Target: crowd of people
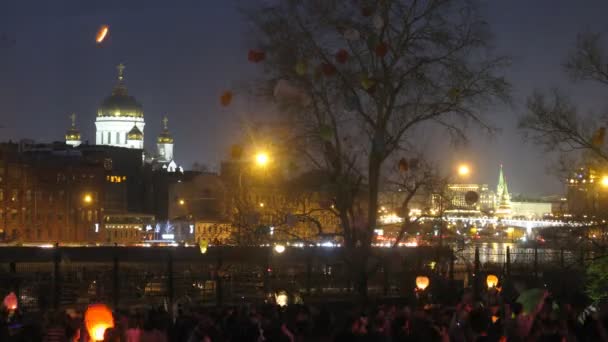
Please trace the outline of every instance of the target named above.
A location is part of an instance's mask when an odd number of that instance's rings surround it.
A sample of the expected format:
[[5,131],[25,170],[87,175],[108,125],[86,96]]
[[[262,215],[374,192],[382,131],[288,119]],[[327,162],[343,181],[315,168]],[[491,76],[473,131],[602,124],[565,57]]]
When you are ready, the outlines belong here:
[[[608,304],[589,305],[582,300],[556,300],[546,292],[532,310],[526,310],[520,302],[492,303],[485,298],[475,301],[471,291],[464,291],[458,302],[451,306],[434,304],[430,301],[418,301],[408,304],[385,303],[372,305],[323,304],[311,305],[295,304],[284,306],[274,304],[244,305],[236,307],[207,307],[183,304],[176,305],[171,316],[165,307],[113,311],[114,327],[105,330],[104,341],[113,342],[195,342],[240,341],[246,342],[277,341],[293,342],[306,341],[386,341],[477,341],[608,341]],[[39,316],[23,314],[18,311],[8,312],[5,308],[0,331],[0,341],[38,341],[53,342],[91,341],[86,329],[82,314],[73,310],[44,312]]]

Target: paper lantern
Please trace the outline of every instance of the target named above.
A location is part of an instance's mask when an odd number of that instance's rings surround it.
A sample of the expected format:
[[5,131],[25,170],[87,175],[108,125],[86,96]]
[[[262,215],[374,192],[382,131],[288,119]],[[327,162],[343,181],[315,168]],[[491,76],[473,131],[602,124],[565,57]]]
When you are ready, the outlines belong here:
[[486,281],[488,288],[495,288],[497,285],[499,280],[497,276],[492,274],[491,274],[487,276]]
[[263,51],[257,50],[251,49],[253,50],[249,50],[248,55],[248,59],[249,61],[254,63],[258,63],[264,60],[265,58],[265,54]]
[[374,27],[378,30],[380,30],[382,29],[384,25],[384,21],[382,17],[378,14],[376,14],[373,18],[373,23]]
[[225,107],[230,105],[231,101],[232,101],[233,95],[231,91],[226,91],[221,95],[220,100],[221,105]]
[[373,13],[373,8],[369,7],[363,7],[361,10],[361,15],[365,17],[368,17],[372,15]]
[[296,74],[300,76],[302,76],[306,75],[308,71],[308,67],[306,63],[304,62],[298,62],[295,67]]
[[9,310],[16,310],[18,306],[18,301],[17,297],[14,292],[10,292],[4,299],[3,302],[4,306]]
[[284,291],[280,291],[279,293],[275,294],[275,300],[278,306],[284,307],[288,305],[288,296],[286,292]]
[[452,87],[448,92],[448,96],[450,99],[450,100],[454,101],[458,99],[461,93],[460,89],[456,88],[458,87]]
[[364,75],[361,80],[361,84],[362,86],[366,91],[370,91],[375,85],[375,81],[367,76],[368,75]]
[[352,41],[356,41],[360,39],[360,34],[358,30],[354,29],[349,29],[345,30],[343,35],[346,40]]
[[416,279],[416,285],[419,290],[423,291],[429,286],[430,282],[429,278],[425,276],[418,276]]
[[199,243],[199,247],[201,254],[205,254],[207,251],[208,245],[208,241],[206,240],[200,240]]
[[348,60],[349,56],[348,52],[345,49],[341,49],[336,53],[335,58],[338,64],[345,64]]
[[337,71],[334,65],[333,65],[329,63],[323,63],[321,66],[321,71],[323,74],[324,75],[330,77],[328,76],[333,76],[336,72]]
[[102,25],[99,29],[96,35],[96,42],[99,44],[103,42],[109,32],[109,27],[106,25]]
[[409,170],[409,166],[408,162],[405,158],[401,158],[403,159],[400,159],[398,164],[399,168],[399,171],[403,172],[407,172]]
[[381,58],[383,58],[387,55],[388,51],[388,46],[386,43],[382,42],[380,42],[380,43],[376,45],[375,50],[376,55]]
[[94,304],[88,306],[84,316],[85,325],[90,337],[94,341],[103,341],[106,329],[114,327],[114,321],[111,310],[107,306],[103,304]]

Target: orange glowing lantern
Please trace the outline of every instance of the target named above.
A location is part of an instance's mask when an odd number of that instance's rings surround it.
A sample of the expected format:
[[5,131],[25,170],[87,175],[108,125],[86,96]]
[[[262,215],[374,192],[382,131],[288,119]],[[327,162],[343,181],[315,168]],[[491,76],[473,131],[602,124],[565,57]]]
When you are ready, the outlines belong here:
[[423,291],[429,286],[430,282],[429,278],[425,276],[418,276],[416,279],[416,285],[419,290]]
[[486,281],[487,285],[489,289],[494,288],[497,286],[499,280],[497,276],[492,274],[491,274],[487,276]]
[[114,321],[111,310],[107,306],[103,304],[92,304],[94,305],[89,305],[85,313],[84,319],[87,330],[90,336],[93,341],[103,341],[106,329],[114,327]]
[[4,306],[9,310],[16,310],[18,306],[18,301],[17,297],[14,292],[10,292],[4,299],[3,302]]
[[99,29],[96,36],[96,41],[98,44],[103,42],[107,35],[109,31],[109,27],[106,25],[102,25]]

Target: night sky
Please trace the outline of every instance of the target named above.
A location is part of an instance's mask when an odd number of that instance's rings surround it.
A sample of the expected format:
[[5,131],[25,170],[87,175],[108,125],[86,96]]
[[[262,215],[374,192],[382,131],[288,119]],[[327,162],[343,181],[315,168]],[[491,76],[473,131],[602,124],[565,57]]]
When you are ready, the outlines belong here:
[[[175,138],[176,160],[187,168],[196,161],[216,167],[232,141],[238,138],[243,122],[263,115],[266,109],[242,99],[229,108],[221,107],[218,99],[224,89],[231,89],[256,74],[257,67],[247,62],[247,52],[253,39],[238,10],[238,2],[231,0],[117,0],[95,1],[71,0],[21,0],[16,1],[0,1],[0,37],[6,37],[0,46],[0,141],[28,138],[43,142],[62,140],[69,123],[68,115],[74,111],[78,116],[77,122],[84,139],[94,143],[94,122],[98,105],[110,93],[116,78],[115,65],[122,62],[127,66],[125,79],[129,90],[144,106],[146,125],[146,148],[153,150],[163,114],[169,116],[169,127]],[[533,89],[557,86],[564,89],[576,99],[582,111],[599,113],[607,108],[604,102],[606,89],[592,85],[571,85],[560,67],[569,49],[574,45],[577,33],[585,31],[606,31],[607,0],[574,1],[570,0],[487,0],[480,3],[495,34],[496,52],[513,56],[513,65],[505,75],[513,84],[513,105],[491,108],[485,115],[492,124],[503,129],[495,138],[473,133],[470,145],[462,148],[443,149],[435,155],[446,169],[458,161],[470,161],[475,171],[472,180],[497,185],[498,165],[503,162],[511,191],[516,193],[539,194],[559,193],[563,190],[558,180],[546,171],[552,157],[544,154],[541,148],[524,143],[516,127],[517,119],[524,109],[525,98]],[[110,35],[101,48],[94,43],[96,30],[103,24],[110,25]]]

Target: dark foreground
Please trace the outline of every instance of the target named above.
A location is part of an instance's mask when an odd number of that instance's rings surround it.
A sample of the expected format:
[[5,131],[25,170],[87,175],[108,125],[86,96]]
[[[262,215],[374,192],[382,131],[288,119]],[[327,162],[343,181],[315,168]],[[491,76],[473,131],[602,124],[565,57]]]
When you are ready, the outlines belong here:
[[[471,292],[465,290],[458,302],[453,305],[425,304],[431,302],[429,298],[419,297],[416,303],[405,304],[385,303],[362,306],[346,303],[337,304],[331,303],[313,305],[293,304],[281,307],[273,303],[256,306],[245,305],[237,307],[208,308],[189,303],[176,304],[172,311],[174,320],[166,306],[154,308],[133,308],[128,311],[120,310],[114,313],[115,328],[106,330],[105,341],[151,342],[174,341],[184,342],[205,341],[453,341],[608,341],[608,306],[604,304],[589,306],[584,297],[565,300],[554,299],[548,292],[543,293],[535,306],[523,305],[517,302],[504,302],[498,292],[488,292],[478,301],[474,301]],[[26,314],[16,311],[10,313],[4,308],[0,333],[0,341],[90,341],[83,320],[83,313],[72,310]]]

